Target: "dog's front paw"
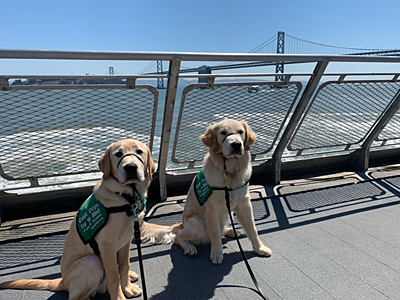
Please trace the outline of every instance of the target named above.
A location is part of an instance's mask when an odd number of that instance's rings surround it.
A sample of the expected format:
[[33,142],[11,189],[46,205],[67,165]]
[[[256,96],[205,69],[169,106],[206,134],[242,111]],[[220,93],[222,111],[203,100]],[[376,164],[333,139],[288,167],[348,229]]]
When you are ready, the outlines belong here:
[[139,287],[139,286],[135,284],[129,283],[127,286],[123,287],[123,292],[124,294],[127,298],[138,297],[142,295],[142,291]]
[[223,252],[221,251],[211,251],[210,257],[211,261],[215,264],[221,264],[223,260]]
[[129,278],[131,282],[134,282],[138,280],[140,276],[136,273],[133,271],[129,271]]
[[258,248],[254,248],[254,251],[258,254],[262,256],[270,257],[272,253],[271,249],[263,245],[262,246]]
[[[231,228],[225,227],[224,230],[224,235],[230,238],[235,238],[235,234],[233,228]],[[236,233],[239,238],[241,236],[241,232],[237,230],[236,229]]]

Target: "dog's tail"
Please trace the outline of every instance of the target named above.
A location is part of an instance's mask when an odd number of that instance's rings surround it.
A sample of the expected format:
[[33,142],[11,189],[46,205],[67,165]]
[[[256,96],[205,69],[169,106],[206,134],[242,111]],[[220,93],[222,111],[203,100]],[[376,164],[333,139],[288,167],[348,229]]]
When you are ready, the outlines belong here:
[[0,283],[0,289],[14,289],[35,290],[46,290],[55,292],[62,291],[67,291],[67,290],[63,282],[62,278],[58,278],[60,279],[49,280],[33,279],[27,279],[11,281]]
[[154,244],[168,244],[173,242],[175,236],[178,231],[183,228],[181,223],[170,226],[166,226],[155,224],[149,223],[144,220],[141,226],[141,237],[142,241]]

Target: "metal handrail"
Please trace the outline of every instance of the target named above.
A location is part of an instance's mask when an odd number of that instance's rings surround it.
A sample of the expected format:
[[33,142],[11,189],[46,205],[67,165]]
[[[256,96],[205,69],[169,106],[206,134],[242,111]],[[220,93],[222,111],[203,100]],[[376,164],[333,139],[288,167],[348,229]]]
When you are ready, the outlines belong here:
[[277,62],[281,61],[292,62],[320,62],[324,61],[337,62],[378,62],[395,63],[400,62],[400,56],[372,56],[350,55],[326,55],[290,54],[265,54],[231,53],[209,53],[187,52],[145,52],[123,51],[118,52],[104,51],[72,51],[50,50],[29,50],[7,49],[0,49],[0,59],[31,59],[82,60],[149,60],[153,61],[157,60],[170,61],[176,60],[185,61],[266,61]]

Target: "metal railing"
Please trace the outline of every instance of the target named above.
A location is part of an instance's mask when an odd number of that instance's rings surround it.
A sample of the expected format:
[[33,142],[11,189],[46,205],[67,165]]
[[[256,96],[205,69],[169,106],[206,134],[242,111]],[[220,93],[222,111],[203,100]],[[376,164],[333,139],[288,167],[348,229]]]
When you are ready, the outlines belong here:
[[[231,54],[207,53],[153,53],[119,52],[0,50],[0,59],[89,60],[95,61],[104,60],[140,61],[147,60],[169,61],[169,75],[67,76],[0,75],[0,175],[7,180],[4,190],[15,189],[13,183],[22,180],[29,180],[31,186],[39,186],[43,178],[66,176],[98,172],[97,162],[107,146],[118,139],[130,137],[141,140],[151,148],[158,167],[156,179],[159,183],[161,199],[166,199],[170,179],[190,172],[195,173],[207,149],[201,144],[199,137],[209,125],[225,118],[232,118],[247,121],[258,135],[258,140],[252,149],[255,172],[276,183],[280,182],[284,160],[301,160],[312,159],[341,154],[351,155],[353,165],[362,169],[368,168],[369,155],[372,151],[384,151],[388,149],[400,149],[400,57],[305,55]],[[179,74],[181,62],[199,62],[250,61],[298,63],[305,62],[313,66],[312,72],[277,74],[273,73],[217,74]],[[330,63],[375,64],[395,64],[399,72],[373,73],[330,73],[325,71]],[[79,79],[96,79],[112,78],[122,80],[123,84],[77,84]],[[166,90],[158,90],[151,84],[137,84],[138,80],[163,78],[168,80]],[[36,85],[12,85],[13,80],[22,78],[36,81]],[[196,80],[200,78],[207,83],[190,82],[182,89],[182,80]],[[57,80],[57,84],[41,85],[41,81]],[[78,80],[72,84],[61,84],[61,80]],[[284,81],[273,81],[278,74]]]

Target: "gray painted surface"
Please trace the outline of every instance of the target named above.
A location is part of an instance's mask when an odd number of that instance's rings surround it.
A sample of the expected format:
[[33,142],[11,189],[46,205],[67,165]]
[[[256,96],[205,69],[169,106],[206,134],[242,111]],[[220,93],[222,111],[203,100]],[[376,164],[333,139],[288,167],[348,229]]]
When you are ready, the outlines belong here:
[[[304,180],[284,183],[279,190],[284,190],[287,194],[291,189],[297,193],[284,196],[264,197],[271,194],[271,187],[252,186],[254,214],[258,230],[262,239],[274,252],[270,258],[259,257],[251,251],[251,244],[245,236],[241,237],[241,243],[263,291],[271,300],[328,299],[400,299],[400,217],[400,177],[386,178],[380,178],[353,184],[344,184],[340,176],[337,187],[332,179],[324,184]],[[257,294],[234,240],[224,238],[224,260],[222,265],[213,265],[209,259],[210,246],[200,246],[198,257],[185,257],[180,247],[175,245],[155,245],[143,244],[144,265],[149,298],[154,300],[171,299],[261,299]],[[59,264],[65,237],[73,214],[67,214],[15,221],[4,225],[0,230],[0,281],[22,278],[55,278],[60,276]],[[152,208],[150,222],[161,224],[173,224],[180,221],[182,205],[171,199]],[[48,299],[55,300],[68,299],[68,294],[42,291],[22,291],[0,290],[0,299]],[[139,272],[136,248],[132,243],[131,259],[133,271]],[[108,295],[97,295],[95,299],[109,299]]]

